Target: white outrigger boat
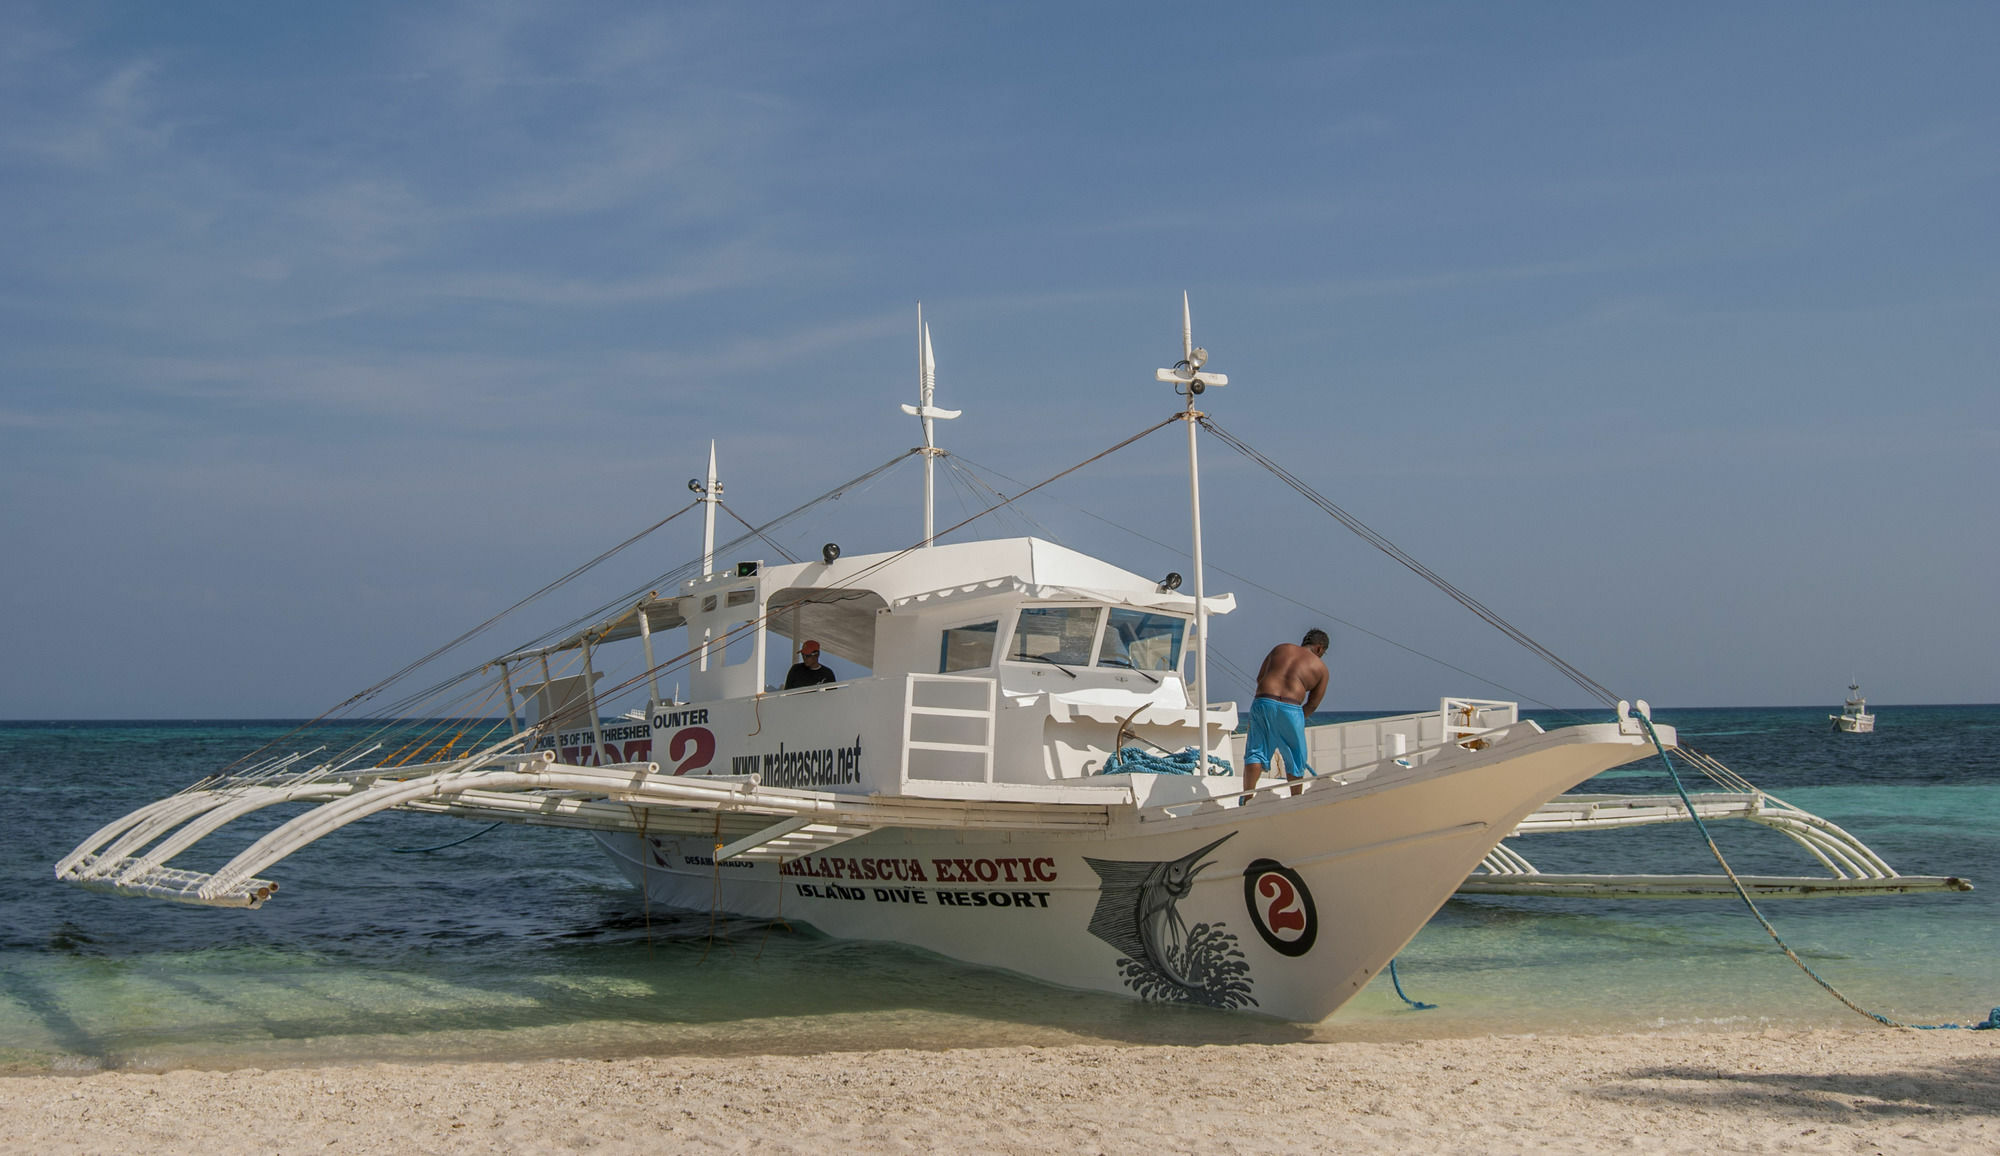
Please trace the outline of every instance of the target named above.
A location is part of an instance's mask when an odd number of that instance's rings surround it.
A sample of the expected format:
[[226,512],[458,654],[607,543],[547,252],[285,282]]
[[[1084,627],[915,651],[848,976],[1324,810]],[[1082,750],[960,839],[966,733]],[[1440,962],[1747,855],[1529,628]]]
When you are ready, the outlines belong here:
[[[298,849],[363,817],[392,809],[589,831],[654,905],[805,923],[831,936],[902,943],[1073,987],[1317,1022],[1362,989],[1508,835],[1556,796],[1675,737],[1621,700],[1606,721],[1547,731],[1504,702],[1449,698],[1432,712],[1313,729],[1318,777],[1243,790],[1235,703],[1208,701],[1206,616],[1232,610],[1233,598],[1203,590],[1195,445],[1198,394],[1224,382],[1190,341],[1184,302],[1182,362],[1159,373],[1187,402],[1171,419],[1188,424],[1195,593],[1034,537],[936,544],[931,509],[932,422],[957,415],[933,406],[929,334],[920,327],[920,399],[926,471],[925,537],[909,549],[847,557],[830,545],[818,561],[715,563],[716,468],[692,484],[707,521],[699,570],[380,712],[381,733],[223,773],[104,826],[55,866],[58,878],[87,888],[206,905],[258,908],[279,887],[263,874]],[[211,871],[172,862],[224,826],[278,805],[307,806]],[[770,689],[808,638],[861,677],[786,691]],[[662,673],[687,679],[690,697],[662,693]],[[603,685],[622,651],[626,678]]]
[[1834,730],[1844,733],[1866,734],[1874,731],[1875,716],[1867,710],[1866,700],[1861,695],[1859,686],[1858,682],[1850,684],[1841,714],[1829,716]]

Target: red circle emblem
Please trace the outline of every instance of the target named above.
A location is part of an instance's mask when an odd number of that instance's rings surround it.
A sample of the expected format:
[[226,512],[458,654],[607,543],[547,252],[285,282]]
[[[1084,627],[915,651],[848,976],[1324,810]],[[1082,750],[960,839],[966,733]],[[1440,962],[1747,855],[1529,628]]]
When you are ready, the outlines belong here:
[[1312,948],[1317,934],[1317,915],[1309,888],[1298,873],[1274,860],[1258,858],[1246,868],[1244,876],[1246,906],[1261,937],[1274,951],[1293,957],[1302,956]]

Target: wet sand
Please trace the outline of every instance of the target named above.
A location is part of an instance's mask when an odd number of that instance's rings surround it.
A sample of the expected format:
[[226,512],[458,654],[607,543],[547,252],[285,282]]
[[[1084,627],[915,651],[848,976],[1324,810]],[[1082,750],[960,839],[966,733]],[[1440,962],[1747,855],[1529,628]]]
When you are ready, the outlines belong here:
[[234,1154],[326,1152],[996,1152],[1606,1152],[2000,1152],[2000,1032],[1874,1030],[1445,1039],[1184,1047],[1080,1046],[490,1063],[378,1064],[291,1069],[23,1076],[0,1079],[0,1153],[132,1152]]

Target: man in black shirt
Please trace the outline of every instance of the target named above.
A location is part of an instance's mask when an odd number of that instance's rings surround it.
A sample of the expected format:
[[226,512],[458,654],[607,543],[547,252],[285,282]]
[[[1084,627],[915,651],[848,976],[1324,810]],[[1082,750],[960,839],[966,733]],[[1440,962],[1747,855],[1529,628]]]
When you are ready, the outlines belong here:
[[790,668],[784,683],[784,689],[789,690],[829,683],[837,681],[836,674],[828,667],[820,664],[820,646],[816,641],[808,640],[800,647],[801,660]]

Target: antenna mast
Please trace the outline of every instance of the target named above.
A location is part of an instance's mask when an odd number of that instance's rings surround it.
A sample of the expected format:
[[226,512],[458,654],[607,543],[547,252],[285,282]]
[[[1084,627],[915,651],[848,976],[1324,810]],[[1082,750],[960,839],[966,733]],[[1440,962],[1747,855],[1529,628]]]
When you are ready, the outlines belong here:
[[933,405],[935,382],[935,362],[928,327],[923,321],[921,303],[918,307],[918,341],[919,403],[915,406],[904,404],[900,406],[903,412],[920,418],[925,442],[919,449],[925,460],[924,523],[923,546],[930,547],[934,536],[934,461],[946,452],[934,445],[933,420],[947,420],[959,417],[962,411],[940,409]]
[[1195,694],[1197,698],[1199,765],[1205,774],[1209,758],[1207,661],[1208,646],[1197,448],[1197,421],[1205,415],[1195,408],[1195,398],[1210,386],[1224,386],[1229,382],[1225,374],[1202,372],[1208,357],[1207,351],[1192,344],[1189,298],[1184,290],[1182,331],[1183,357],[1174,367],[1156,370],[1156,381],[1175,384],[1176,394],[1187,398],[1187,402],[1182,418],[1187,424],[1192,535],[1192,553],[1196,606],[1196,675]]
[[688,483],[688,489],[698,495],[697,500],[704,504],[704,531],[702,561],[702,576],[706,577],[714,572],[713,557],[715,530],[715,510],[724,489],[717,477],[716,450],[715,442],[711,440],[706,479],[691,479]]

